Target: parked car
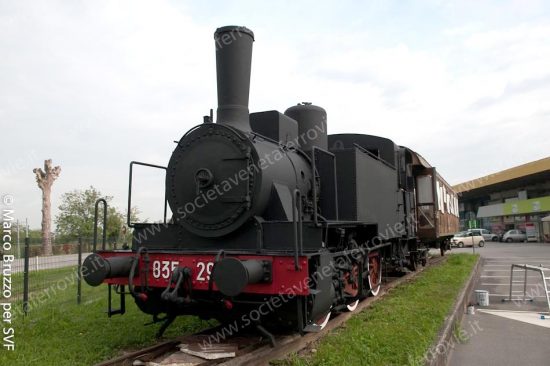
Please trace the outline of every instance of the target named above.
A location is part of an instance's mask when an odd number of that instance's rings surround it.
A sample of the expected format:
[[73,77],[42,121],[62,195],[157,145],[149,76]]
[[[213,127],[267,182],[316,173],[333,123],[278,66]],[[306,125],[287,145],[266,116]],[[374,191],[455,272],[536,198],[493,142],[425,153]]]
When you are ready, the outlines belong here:
[[454,236],[451,240],[451,245],[456,246],[460,248],[467,246],[477,245],[480,247],[484,247],[485,241],[482,235],[477,235],[473,232],[463,231],[465,232],[460,232],[454,235]]
[[487,241],[497,241],[499,240],[499,236],[498,235],[493,233],[486,229],[469,229],[468,232],[471,232],[477,235],[479,235],[483,236],[484,240]]
[[502,240],[502,241],[507,242],[523,242],[527,240],[527,238],[526,233],[520,230],[509,230],[503,235]]

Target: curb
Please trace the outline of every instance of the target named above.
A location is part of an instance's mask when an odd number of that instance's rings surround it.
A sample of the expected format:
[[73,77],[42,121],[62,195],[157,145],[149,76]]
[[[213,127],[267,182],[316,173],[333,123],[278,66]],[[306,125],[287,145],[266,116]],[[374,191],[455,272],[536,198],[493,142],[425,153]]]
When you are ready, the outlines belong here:
[[[453,335],[454,326],[457,322],[459,325],[466,311],[467,305],[476,280],[478,279],[483,259],[479,257],[464,287],[460,293],[450,313],[446,319],[444,324],[440,331],[436,340],[429,349],[431,352],[432,357],[426,361],[425,365],[430,366],[446,366],[449,360],[451,351],[454,346],[449,349],[448,345],[452,343],[450,340]],[[440,352],[440,347],[441,346],[442,352]]]

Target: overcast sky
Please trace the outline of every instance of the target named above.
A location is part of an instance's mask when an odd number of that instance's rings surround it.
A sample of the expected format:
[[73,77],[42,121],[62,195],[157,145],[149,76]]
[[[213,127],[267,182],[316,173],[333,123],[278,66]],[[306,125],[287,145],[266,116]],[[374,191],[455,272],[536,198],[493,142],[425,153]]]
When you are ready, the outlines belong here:
[[[28,217],[32,228],[40,227],[41,196],[31,169],[41,166],[47,157],[63,169],[53,188],[54,217],[62,193],[92,185],[105,194],[114,196],[114,204],[124,209],[127,195],[128,165],[132,159],[166,166],[175,143],[188,129],[202,122],[202,116],[216,106],[215,66],[213,32],[219,26],[234,24],[247,26],[255,32],[250,103],[250,111],[283,110],[297,102],[310,101],[328,110],[328,133],[354,132],[384,136],[421,153],[452,185],[550,155],[550,2],[546,1],[236,1],[0,1],[0,194],[14,194],[18,219]],[[147,217],[153,217],[161,205],[164,184],[159,174],[153,179],[141,171],[137,179],[143,178],[135,202]]]

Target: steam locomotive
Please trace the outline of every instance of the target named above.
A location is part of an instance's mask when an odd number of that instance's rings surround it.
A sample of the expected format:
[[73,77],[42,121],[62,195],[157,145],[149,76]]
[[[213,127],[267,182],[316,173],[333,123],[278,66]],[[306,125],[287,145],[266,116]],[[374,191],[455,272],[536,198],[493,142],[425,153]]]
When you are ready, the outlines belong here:
[[[159,334],[179,315],[194,315],[226,321],[239,320],[243,327],[252,326],[267,334],[273,329],[293,329],[301,332],[318,331],[325,326],[333,312],[353,311],[363,297],[378,295],[384,273],[391,270],[414,271],[418,265],[426,265],[429,247],[439,247],[444,252],[452,235],[458,228],[458,203],[456,194],[423,157],[406,147],[397,145],[387,138],[362,134],[327,134],[327,112],[322,108],[306,102],[292,106],[283,113],[274,110],[252,113],[248,109],[253,32],[245,27],[225,26],[215,31],[218,106],[216,124],[211,113],[201,123],[184,134],[175,147],[167,167],[132,162],[130,167],[139,164],[165,169],[165,218],[163,223],[127,223],[134,228],[131,250],[97,250],[84,261],[82,273],[89,286],[107,284],[109,292],[109,315],[125,312],[125,294],[131,294],[139,308],[157,321],[165,320]],[[120,295],[120,309],[112,310],[112,289]],[[166,220],[166,201],[173,215]],[[131,205],[131,182],[128,209]]]

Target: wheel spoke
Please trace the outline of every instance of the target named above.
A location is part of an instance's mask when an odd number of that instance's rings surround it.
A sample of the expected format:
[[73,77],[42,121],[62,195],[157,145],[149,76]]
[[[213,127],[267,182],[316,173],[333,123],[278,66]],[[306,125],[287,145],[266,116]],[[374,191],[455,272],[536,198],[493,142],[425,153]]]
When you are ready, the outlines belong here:
[[344,293],[352,300],[346,306],[348,311],[354,311],[360,301],[356,298],[359,294],[359,264],[353,264],[351,271],[347,272],[344,277]]
[[379,292],[381,287],[380,283],[382,274],[381,259],[379,252],[374,252],[369,254],[368,261],[369,266],[367,271],[369,272],[368,277],[369,286],[372,296],[377,296]]

